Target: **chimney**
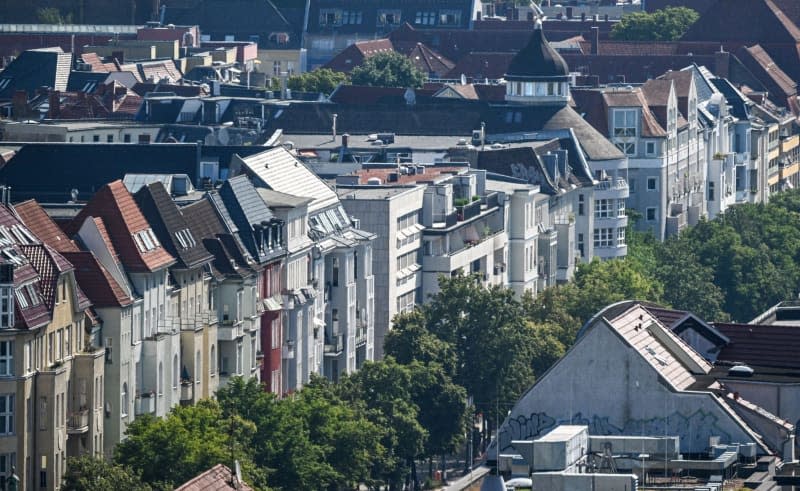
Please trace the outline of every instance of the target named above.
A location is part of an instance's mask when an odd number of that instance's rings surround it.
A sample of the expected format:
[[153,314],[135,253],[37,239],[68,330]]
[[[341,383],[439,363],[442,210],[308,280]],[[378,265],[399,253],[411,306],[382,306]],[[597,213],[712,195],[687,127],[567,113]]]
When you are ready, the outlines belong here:
[[571,20],[573,17],[573,7],[568,7],[570,6],[566,7],[566,16],[568,20]]
[[12,100],[12,115],[14,119],[25,119],[29,113],[27,92],[24,90],[18,90],[14,92]]
[[333,113],[332,118],[332,137],[334,141],[335,141],[337,134],[337,121],[338,115],[337,113]]
[[599,26],[591,26],[591,55],[599,55]]
[[729,78],[730,70],[730,53],[721,50],[714,53],[714,66],[713,73],[718,77],[725,78]]
[[606,14],[604,16],[604,21],[607,23],[609,20],[609,16],[610,15]]
[[123,64],[125,60],[124,51],[120,50],[116,51],[112,51],[112,58],[116,59],[119,63]]
[[341,146],[344,148],[348,148],[349,140],[349,134],[345,133],[341,135]]
[[586,18],[586,16],[585,12],[582,12],[581,15],[581,21],[584,22],[585,22]]
[[56,90],[49,92],[48,102],[49,106],[48,115],[47,114],[48,119],[57,119],[60,114],[60,92]]

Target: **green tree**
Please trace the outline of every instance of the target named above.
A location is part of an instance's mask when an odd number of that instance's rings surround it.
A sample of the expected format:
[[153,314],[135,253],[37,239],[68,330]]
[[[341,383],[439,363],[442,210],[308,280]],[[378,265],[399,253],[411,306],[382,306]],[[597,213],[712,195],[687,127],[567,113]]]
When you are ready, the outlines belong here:
[[63,16],[57,7],[42,7],[42,8],[38,8],[36,12],[38,21],[43,24],[55,24],[60,25],[73,23],[73,17],[71,12]]
[[398,315],[393,319],[393,327],[387,334],[384,343],[384,355],[393,357],[398,363],[408,365],[415,361],[426,365],[432,363],[438,364],[449,374],[455,374],[457,358],[453,345],[439,338],[428,330],[426,324],[426,317],[422,309],[416,309],[411,312]]
[[633,41],[674,41],[680,39],[693,23],[697,21],[699,15],[695,10],[685,7],[668,7],[662,10],[657,10],[651,13],[645,12],[636,12],[624,15],[619,23],[614,26],[611,32],[611,39]]
[[422,86],[425,78],[424,74],[419,71],[408,58],[397,52],[390,51],[376,54],[368,59],[361,65],[353,69],[351,73],[351,80],[354,85],[378,86],[387,87],[406,87],[417,88]]
[[294,91],[314,92],[330,94],[338,85],[347,82],[347,75],[341,72],[334,71],[326,68],[320,68],[315,70],[290,77],[287,81],[287,87]]
[[67,491],[115,491],[119,490],[140,491],[151,491],[151,487],[141,481],[140,477],[130,468],[115,464],[90,456],[68,459],[67,468],[61,490]]
[[164,419],[146,415],[138,418],[127,427],[126,434],[127,438],[118,444],[115,450],[115,462],[129,467],[141,475],[144,482],[149,483],[163,482],[178,486],[196,475],[220,463],[233,468],[235,459],[241,463],[246,481],[258,487],[264,483],[264,474],[254,467],[250,454],[250,435],[255,432],[255,426],[250,422],[236,416],[224,418],[221,408],[215,401],[203,400],[192,406],[176,406]]

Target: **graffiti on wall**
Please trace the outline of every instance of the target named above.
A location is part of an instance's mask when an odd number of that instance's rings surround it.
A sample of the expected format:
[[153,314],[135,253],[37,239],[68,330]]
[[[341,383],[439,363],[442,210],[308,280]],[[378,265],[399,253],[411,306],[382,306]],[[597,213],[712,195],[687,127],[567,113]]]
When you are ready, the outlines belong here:
[[710,436],[719,436],[724,443],[732,441],[731,435],[718,425],[717,415],[699,410],[687,416],[679,412],[672,412],[664,418],[640,419],[632,419],[619,426],[609,421],[609,417],[583,415],[580,411],[571,418],[557,419],[543,412],[517,416],[509,419],[501,429],[499,434],[500,452],[510,449],[512,440],[530,440],[545,434],[555,427],[562,424],[585,425],[589,427],[589,433],[593,435],[666,436],[679,436],[682,451],[701,452],[707,448]]

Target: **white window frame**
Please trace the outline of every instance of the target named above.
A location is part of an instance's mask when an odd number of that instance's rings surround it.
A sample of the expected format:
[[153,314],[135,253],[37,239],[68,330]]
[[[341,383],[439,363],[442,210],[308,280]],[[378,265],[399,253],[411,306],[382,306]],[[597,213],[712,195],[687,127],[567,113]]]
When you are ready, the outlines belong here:
[[0,377],[9,377],[14,376],[14,340],[2,340],[0,343]]
[[[658,191],[658,178],[656,177],[648,177],[647,179],[647,183],[646,187],[647,191],[652,191],[650,192]],[[651,188],[651,183],[653,183],[652,187]]]
[[637,129],[638,111],[635,109],[614,109],[612,117],[612,136],[617,137],[636,137],[638,133]]
[[0,435],[14,435],[14,402],[15,394],[2,394],[0,397]]

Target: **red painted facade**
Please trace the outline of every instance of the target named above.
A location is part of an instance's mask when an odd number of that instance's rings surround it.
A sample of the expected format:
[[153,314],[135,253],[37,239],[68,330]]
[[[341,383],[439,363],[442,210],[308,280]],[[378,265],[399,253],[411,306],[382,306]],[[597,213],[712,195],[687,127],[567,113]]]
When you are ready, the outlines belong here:
[[[267,391],[280,394],[282,386],[281,373],[282,329],[282,310],[269,310],[269,306],[265,304],[265,311],[261,318],[261,350],[263,357],[261,368],[261,380]],[[281,272],[282,260],[267,265],[262,272],[261,291],[261,299],[279,299],[282,290],[281,279]]]

